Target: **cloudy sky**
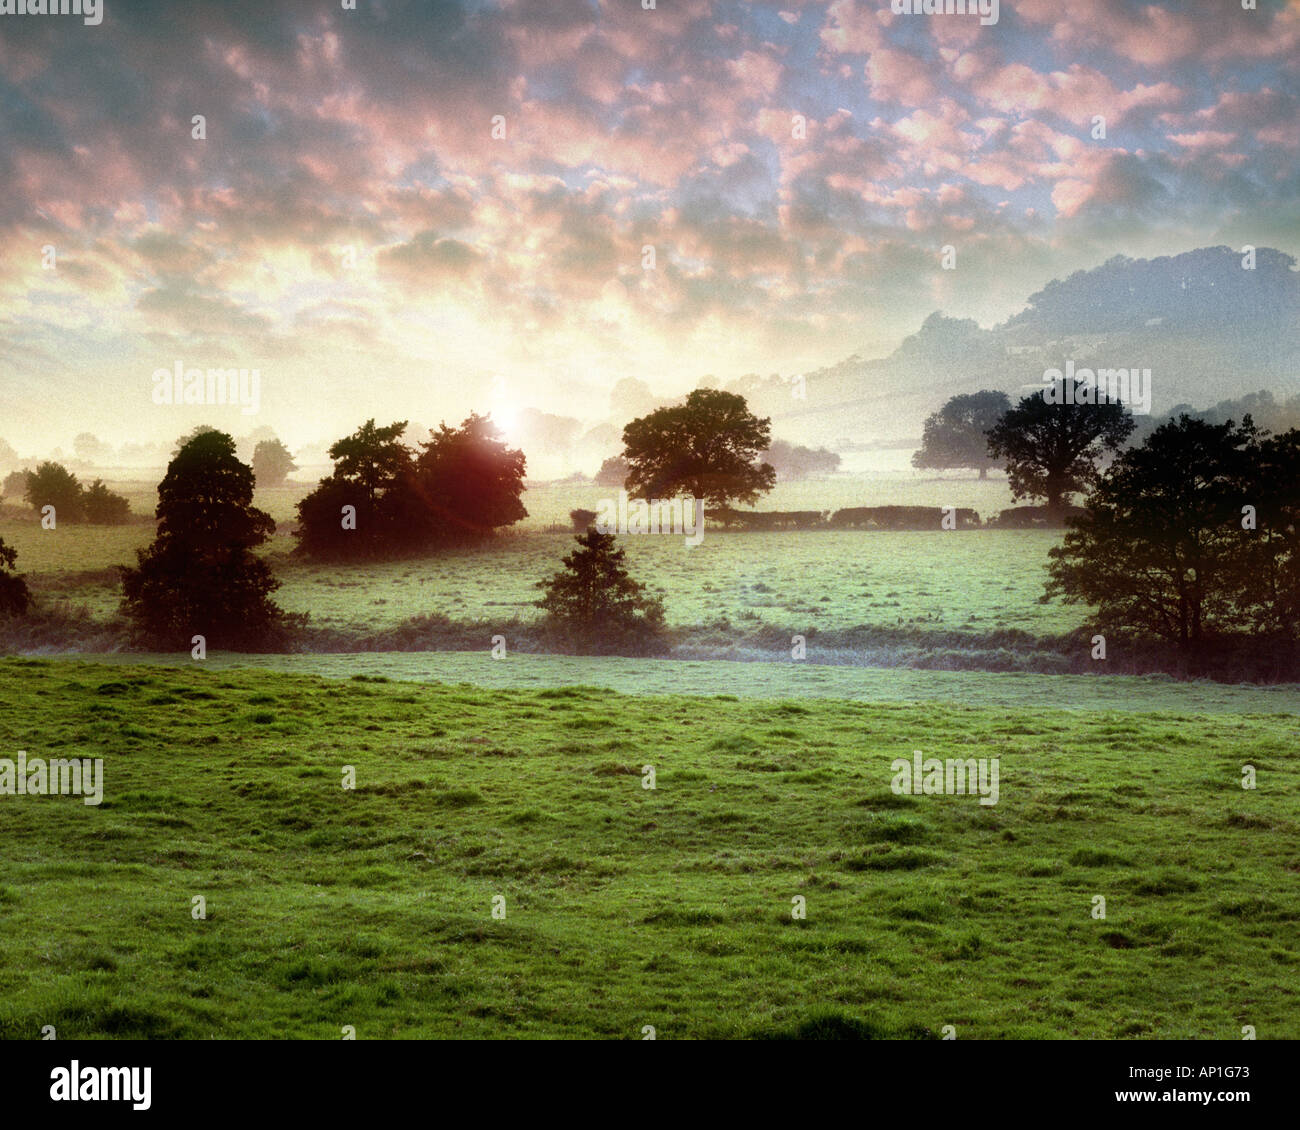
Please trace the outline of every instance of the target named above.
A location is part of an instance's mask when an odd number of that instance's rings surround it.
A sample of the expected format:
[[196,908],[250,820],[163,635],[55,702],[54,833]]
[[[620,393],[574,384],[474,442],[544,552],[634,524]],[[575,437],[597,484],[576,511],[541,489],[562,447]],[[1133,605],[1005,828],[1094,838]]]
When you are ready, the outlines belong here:
[[[705,376],[805,371],[856,353],[882,356],[936,308],[989,325],[1015,313],[1043,283],[1114,256],[1168,254],[1213,244],[1273,246],[1300,255],[1300,0],[1139,3],[1126,0],[1003,0],[996,25],[968,16],[893,15],[888,0],[756,3],[619,0],[360,0],[348,11],[339,0],[106,0],[98,27],[73,16],[0,16],[0,435],[22,451],[42,450],[89,429],[110,442],[171,439],[202,419],[239,433],[269,424],[294,445],[338,436],[369,416],[457,421],[473,407],[509,416],[524,405],[598,422],[616,381],[632,376],[675,396]],[[259,368],[260,413],[154,405],[151,374],[180,360],[186,366]],[[943,246],[956,248],[956,270],[940,269]]]

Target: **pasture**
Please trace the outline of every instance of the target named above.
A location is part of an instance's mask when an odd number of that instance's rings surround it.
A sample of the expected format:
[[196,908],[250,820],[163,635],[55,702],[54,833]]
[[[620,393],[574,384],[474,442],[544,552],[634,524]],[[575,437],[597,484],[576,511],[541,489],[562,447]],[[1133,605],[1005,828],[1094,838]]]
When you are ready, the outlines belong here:
[[[347,1024],[361,1037],[640,1037],[647,1024],[662,1038],[846,1035],[935,1039],[950,1024],[960,1038],[1237,1038],[1248,1023],[1264,1038],[1300,1037],[1298,754],[1300,724],[1294,711],[1223,714],[920,704],[623,695],[591,686],[504,691],[233,669],[139,667],[0,660],[0,746],[36,757],[103,757],[106,800],[95,808],[74,797],[0,797],[6,864],[0,888],[0,1037],[33,1039],[50,1023],[61,1037],[336,1038]],[[1000,802],[987,808],[971,796],[910,796],[891,792],[891,760],[926,755],[1000,758]],[[1242,763],[1257,767],[1259,788],[1240,788]],[[356,769],[356,789],[341,788],[343,766]],[[642,788],[644,765],[656,767],[656,788]]]
[[[706,527],[704,542],[693,549],[674,535],[623,538],[631,573],[664,596],[669,625],[750,632],[768,628],[792,634],[870,626],[927,631],[990,633],[1017,630],[1036,637],[1067,632],[1086,622],[1086,610],[1040,602],[1047,551],[1060,535],[1046,530],[737,533]],[[296,485],[259,493],[256,501],[283,525],[265,548],[282,583],[275,600],[288,611],[311,613],[313,626],[353,633],[400,626],[416,616],[439,615],[458,623],[486,624],[537,619],[535,582],[554,573],[572,546],[571,535],[548,528],[568,524],[569,509],[593,508],[617,491],[581,484],[536,487],[523,495],[531,517],[483,546],[415,560],[353,566],[314,563],[291,557],[293,507],[308,488]],[[135,563],[135,552],[152,538],[151,526],[101,527],[66,525],[48,532],[33,521],[0,521],[0,536],[18,551],[18,565],[36,593],[105,619],[114,615],[120,596],[116,565]],[[863,477],[780,485],[762,502],[762,509],[825,509],[876,504],[976,506],[987,518],[1011,503],[1004,480],[880,481]],[[151,511],[154,488],[144,483],[119,483],[138,514]]]

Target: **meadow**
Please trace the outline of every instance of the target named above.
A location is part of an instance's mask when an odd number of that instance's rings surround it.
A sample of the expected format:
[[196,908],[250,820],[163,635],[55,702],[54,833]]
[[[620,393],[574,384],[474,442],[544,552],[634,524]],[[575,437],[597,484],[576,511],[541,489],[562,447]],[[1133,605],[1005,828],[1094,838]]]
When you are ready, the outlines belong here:
[[[706,529],[703,544],[689,548],[679,536],[623,538],[631,573],[665,598],[668,624],[734,634],[773,631],[793,635],[869,626],[908,631],[992,634],[1017,631],[1036,637],[1064,634],[1087,622],[1085,609],[1040,601],[1048,549],[1059,541],[1059,533],[1043,530],[740,533]],[[295,486],[260,493],[256,501],[282,523],[265,549],[282,584],[275,600],[289,612],[310,613],[312,627],[356,634],[397,627],[419,616],[440,616],[461,624],[498,625],[538,619],[536,582],[553,574],[573,545],[567,515],[574,507],[594,508],[612,493],[604,487],[551,485],[525,492],[530,518],[484,545],[414,560],[347,566],[315,563],[291,556],[293,506],[306,488]],[[19,565],[35,593],[69,608],[85,608],[98,621],[113,617],[121,596],[115,565],[130,564],[153,534],[149,525],[118,527],[63,526],[48,532],[32,520],[0,521],[0,536],[17,550]],[[875,483],[862,480],[782,484],[763,504],[772,509],[827,508],[880,502],[932,505],[956,495],[967,506],[972,488],[988,499],[987,517],[1009,503],[1004,482],[958,482]],[[147,484],[123,484],[137,513],[151,505]],[[716,637],[708,642],[714,654],[722,644]]]
[[[592,686],[508,691],[232,669],[139,667],[0,660],[0,745],[36,756],[103,757],[106,800],[95,808],[74,797],[0,797],[5,866],[0,888],[0,1037],[35,1039],[47,1023],[63,1038],[337,1038],[346,1024],[361,1038],[524,1037],[662,1038],[843,1036],[937,1038],[951,1024],[959,1038],[1237,1038],[1248,1023],[1264,1038],[1300,1037],[1298,718],[1294,712],[1220,714],[1039,708],[1013,714],[997,706],[622,695]],[[895,795],[889,763],[917,748],[929,755],[1000,758],[1000,803],[982,807],[975,797]],[[1256,766],[1259,788],[1240,788],[1242,764]],[[642,788],[644,765],[656,767],[656,788]],[[356,789],[342,788],[343,766],[356,769]],[[1106,897],[1106,919],[1092,917],[1095,895]]]

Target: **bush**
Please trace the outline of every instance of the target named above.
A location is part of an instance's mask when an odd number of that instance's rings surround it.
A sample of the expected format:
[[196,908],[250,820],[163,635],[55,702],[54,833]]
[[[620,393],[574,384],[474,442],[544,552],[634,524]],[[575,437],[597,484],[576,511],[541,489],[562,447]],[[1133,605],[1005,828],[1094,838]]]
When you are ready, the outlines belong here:
[[105,525],[119,525],[128,523],[131,518],[128,498],[110,491],[100,479],[96,479],[82,494],[82,517],[86,523]]
[[22,616],[27,612],[30,602],[30,594],[24,578],[12,572],[16,562],[16,550],[8,546],[0,538],[0,616]]

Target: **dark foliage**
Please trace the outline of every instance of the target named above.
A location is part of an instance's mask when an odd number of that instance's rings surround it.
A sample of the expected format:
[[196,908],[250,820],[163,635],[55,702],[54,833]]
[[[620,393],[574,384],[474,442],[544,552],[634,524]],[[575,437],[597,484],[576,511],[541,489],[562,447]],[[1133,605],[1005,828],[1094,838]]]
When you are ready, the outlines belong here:
[[646,586],[632,579],[624,566],[625,550],[617,546],[615,536],[591,530],[575,538],[579,548],[562,559],[565,568],[546,581],[537,582],[546,594],[536,605],[546,611],[546,626],[569,645],[586,652],[630,652],[638,654],[663,650],[664,609],[661,599],[647,594]]
[[39,515],[45,506],[54,506],[56,520],[70,524],[79,522],[83,516],[82,487],[76,476],[61,465],[47,461],[42,463],[26,477],[25,501]]
[[252,506],[254,481],[251,468],[237,459],[230,435],[204,430],[180,447],[159,487],[158,530],[152,545],[138,552],[138,567],[122,569],[123,594],[122,611],[132,623],[137,642],[164,649],[189,648],[194,635],[203,635],[209,648],[257,650],[278,646],[290,620],[269,598],[278,585],[268,565],[252,552],[275,531],[272,517]]
[[318,558],[346,560],[388,558],[432,551],[450,545],[480,539],[528,515],[521,501],[526,460],[520,451],[508,448],[489,418],[472,413],[458,429],[443,425],[421,444],[418,455],[401,442],[405,420],[379,429],[373,419],[329,449],[335,471],[299,504],[298,551]]
[[752,415],[743,396],[718,390],[698,389],[690,393],[683,405],[661,408],[628,424],[624,430],[624,455],[629,465],[626,487],[631,496],[647,500],[672,498],[684,493],[714,506],[725,506],[731,499],[750,505],[762,494],[772,490],[776,474],[771,464],[756,462],[770,444],[770,420]]
[[1048,511],[1055,515],[1062,511],[1072,493],[1086,491],[1098,480],[1098,463],[1105,453],[1117,451],[1135,427],[1131,413],[1120,403],[1079,403],[1082,395],[1091,395],[1083,381],[1061,382],[1053,388],[1055,402],[1050,403],[1041,392],[1026,396],[988,432],[990,456],[1005,463],[1013,498],[1044,498]]
[[85,489],[82,495],[82,518],[86,523],[105,525],[121,525],[131,521],[129,502],[126,497],[109,490],[101,479],[95,479],[90,486]]
[[955,396],[949,399],[940,410],[927,418],[924,425],[922,445],[912,456],[912,465],[919,469],[935,469],[940,470],[966,468],[977,470],[981,479],[986,478],[988,469],[999,464],[989,453],[987,434],[1011,408],[1010,398],[1001,391],[984,390],[972,394]]
[[1300,430],[1266,440],[1247,418],[1242,425],[1212,424],[1185,416],[1157,428],[1140,447],[1125,451],[1100,480],[1081,517],[1073,521],[1061,547],[1051,550],[1049,594],[1096,605],[1098,627],[1121,638],[1162,639],[1198,665],[1210,651],[1221,650],[1234,639],[1252,638],[1257,648],[1294,658],[1300,626]]
[[16,550],[8,546],[0,538],[0,616],[8,617],[25,615],[30,604],[30,593],[23,577],[14,573],[17,555]]

